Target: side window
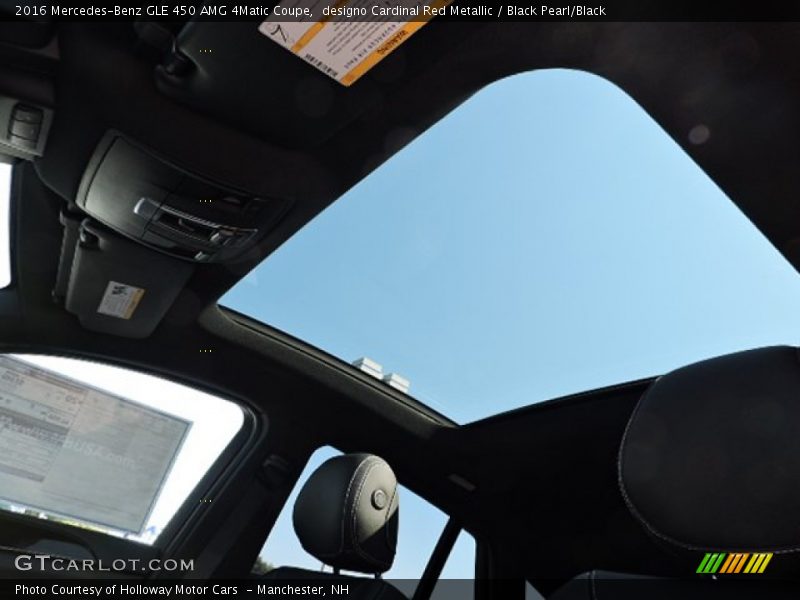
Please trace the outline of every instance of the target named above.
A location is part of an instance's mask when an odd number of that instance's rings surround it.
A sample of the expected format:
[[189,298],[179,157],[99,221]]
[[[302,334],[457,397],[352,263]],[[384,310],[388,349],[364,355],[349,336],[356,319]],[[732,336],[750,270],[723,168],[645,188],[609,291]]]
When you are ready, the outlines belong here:
[[0,289],[7,287],[11,282],[11,270],[10,209],[10,193],[12,174],[12,165],[0,162]]
[[0,509],[94,530],[151,545],[242,426],[243,414],[237,404],[158,377],[90,361],[35,355],[0,355]]
[[[313,471],[328,459],[341,453],[330,447],[324,447],[319,449],[312,455],[300,476],[299,480],[289,497],[267,539],[252,570],[258,574],[263,574],[277,567],[288,566],[313,570],[321,570],[322,566],[318,560],[304,551],[294,531],[292,520],[292,512],[296,498],[300,490]],[[402,504],[401,506],[401,522],[402,520]]]
[[[428,502],[401,485],[400,490],[400,512],[397,554],[392,568],[382,576],[386,579],[391,579],[400,590],[410,596],[424,570],[447,521],[447,516]],[[302,548],[295,534],[292,523],[292,510],[298,493],[313,471],[329,458],[340,455],[339,451],[331,447],[324,447],[317,450],[311,457],[269,535],[254,567],[254,572],[263,573],[276,567],[289,566],[321,571],[324,567],[317,559],[307,554]],[[470,579],[474,578],[474,542],[468,534],[462,532],[447,562],[442,577],[447,578]]]
[[431,595],[431,600],[448,600],[454,598],[461,600],[472,600],[474,596],[474,585],[476,550],[475,540],[469,533],[461,531],[445,564],[439,579]]
[[526,581],[525,586],[525,600],[545,600],[544,598],[533,585]]

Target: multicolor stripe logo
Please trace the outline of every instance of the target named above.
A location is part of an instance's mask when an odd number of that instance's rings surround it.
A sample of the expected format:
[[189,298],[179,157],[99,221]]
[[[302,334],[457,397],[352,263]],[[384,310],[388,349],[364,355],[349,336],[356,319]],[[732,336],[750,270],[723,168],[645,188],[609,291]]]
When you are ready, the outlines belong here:
[[696,572],[702,574],[737,574],[741,573],[746,574],[760,574],[764,572],[767,566],[773,557],[773,553],[706,553]]

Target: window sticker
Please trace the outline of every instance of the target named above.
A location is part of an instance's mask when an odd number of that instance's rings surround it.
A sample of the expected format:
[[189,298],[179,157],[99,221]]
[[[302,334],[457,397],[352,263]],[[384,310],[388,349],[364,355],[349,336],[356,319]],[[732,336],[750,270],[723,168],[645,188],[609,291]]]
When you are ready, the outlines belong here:
[[124,532],[140,533],[176,457],[191,426],[189,422],[86,385],[16,358],[1,356],[0,361],[0,497],[11,502],[117,529]]

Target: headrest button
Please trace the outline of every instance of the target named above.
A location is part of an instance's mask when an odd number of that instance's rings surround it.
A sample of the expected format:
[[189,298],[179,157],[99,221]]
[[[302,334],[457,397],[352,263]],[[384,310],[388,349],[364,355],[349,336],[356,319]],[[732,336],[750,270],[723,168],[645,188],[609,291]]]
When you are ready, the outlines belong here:
[[378,489],[373,492],[371,500],[373,505],[375,509],[381,510],[385,508],[387,503],[387,495],[382,489]]

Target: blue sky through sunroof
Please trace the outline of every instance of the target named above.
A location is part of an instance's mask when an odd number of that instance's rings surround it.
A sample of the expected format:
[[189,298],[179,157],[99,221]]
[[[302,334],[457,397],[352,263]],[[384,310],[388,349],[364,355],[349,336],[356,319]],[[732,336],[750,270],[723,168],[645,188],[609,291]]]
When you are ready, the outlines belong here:
[[299,232],[225,296],[221,302],[349,361],[365,355],[411,380],[410,394],[461,423],[559,396],[657,374],[700,359],[752,347],[800,341],[800,277],[711,180],[628,95],[600,77],[576,71],[556,70],[520,74],[486,88],[396,155]]

